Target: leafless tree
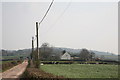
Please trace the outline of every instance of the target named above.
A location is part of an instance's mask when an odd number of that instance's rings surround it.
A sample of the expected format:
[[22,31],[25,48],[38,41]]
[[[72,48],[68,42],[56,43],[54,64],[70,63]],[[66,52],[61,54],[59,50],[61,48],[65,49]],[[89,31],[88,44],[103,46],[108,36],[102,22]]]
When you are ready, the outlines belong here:
[[49,60],[51,56],[53,50],[52,47],[50,47],[49,43],[43,43],[40,49],[40,50],[41,59],[45,60],[43,59]]
[[80,60],[91,61],[95,59],[95,53],[91,51],[91,52],[86,49],[82,49],[82,52],[81,50],[79,57],[80,55]]

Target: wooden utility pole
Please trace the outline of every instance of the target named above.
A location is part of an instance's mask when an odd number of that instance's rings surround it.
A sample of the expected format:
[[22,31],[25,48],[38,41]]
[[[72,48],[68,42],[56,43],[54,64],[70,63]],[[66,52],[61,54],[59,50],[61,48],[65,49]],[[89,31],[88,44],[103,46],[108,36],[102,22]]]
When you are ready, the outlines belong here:
[[32,58],[31,58],[33,61],[34,49],[34,37],[32,37]]
[[36,64],[36,68],[40,68],[40,64],[39,51],[39,43],[38,39],[39,41],[38,36],[38,22],[36,22],[36,33],[37,45],[37,56],[36,54],[37,59]]
[[36,22],[36,32],[37,44],[37,51],[38,61],[39,59],[39,46],[38,35],[38,22]]

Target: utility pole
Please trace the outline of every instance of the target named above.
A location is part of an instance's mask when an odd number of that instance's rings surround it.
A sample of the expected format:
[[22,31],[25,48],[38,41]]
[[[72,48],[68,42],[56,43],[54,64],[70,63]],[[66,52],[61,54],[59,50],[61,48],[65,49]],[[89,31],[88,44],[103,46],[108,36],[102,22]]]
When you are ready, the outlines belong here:
[[37,57],[36,55],[37,59],[37,64],[36,64],[38,69],[38,66],[39,68],[40,62],[39,50],[39,46],[38,43],[39,45],[38,36],[38,25],[40,25],[41,24],[48,13],[54,1],[55,0],[52,0],[52,1],[47,10],[45,14],[39,23],[37,21],[36,24],[36,32],[37,44],[37,52],[36,50],[37,54]]
[[36,33],[37,45],[37,56],[36,54],[37,59],[36,64],[36,68],[39,68],[40,67],[40,63],[39,54],[39,43],[38,39],[39,41],[38,36],[38,22],[36,22]]
[[34,49],[34,37],[32,37],[32,58],[31,58],[33,61]]
[[37,44],[37,49],[38,61],[39,59],[39,46],[38,35],[38,22],[36,22],[36,32]]

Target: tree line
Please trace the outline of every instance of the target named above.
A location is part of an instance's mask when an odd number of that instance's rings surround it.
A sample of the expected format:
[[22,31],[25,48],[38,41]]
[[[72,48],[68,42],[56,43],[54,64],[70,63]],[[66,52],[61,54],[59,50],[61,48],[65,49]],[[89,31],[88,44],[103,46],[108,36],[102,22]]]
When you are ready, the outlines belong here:
[[[60,59],[62,52],[65,50],[61,51],[57,50],[55,52],[54,47],[50,46],[49,43],[43,43],[39,50],[40,56],[40,60],[44,61],[55,60],[62,60]],[[77,60],[92,61],[95,60],[95,53],[86,49],[82,49],[79,53],[77,56],[78,58],[79,57]],[[34,58],[35,56],[36,55],[37,57],[37,54],[35,54],[34,53]],[[71,56],[72,58],[73,56],[72,55],[74,54],[70,54]],[[70,52],[69,51],[69,53],[70,53]],[[75,60],[76,59],[74,59],[74,60]],[[76,57],[75,55],[74,58],[75,56]]]

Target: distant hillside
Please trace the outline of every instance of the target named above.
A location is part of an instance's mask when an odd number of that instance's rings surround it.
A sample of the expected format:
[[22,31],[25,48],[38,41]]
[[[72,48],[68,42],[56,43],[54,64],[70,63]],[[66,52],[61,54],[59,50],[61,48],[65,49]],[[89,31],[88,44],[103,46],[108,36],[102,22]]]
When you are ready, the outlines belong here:
[[[82,49],[76,49],[68,48],[64,48],[54,47],[54,49],[56,49],[60,51],[66,50],[68,52],[75,54],[79,54],[80,53]],[[115,55],[115,54],[107,52],[98,51],[92,50],[88,50],[91,51],[92,51],[98,55]]]
[[[104,58],[106,60],[113,60],[118,61],[118,55],[116,55],[112,53],[99,51],[91,50],[88,51],[93,51],[95,53],[95,57]],[[64,48],[54,47],[53,49],[56,53],[60,54],[63,50],[65,50],[71,54],[72,55],[79,55],[82,49],[78,49]]]
[[[29,49],[25,49],[21,50],[2,50],[1,49],[0,54],[2,57],[2,59],[17,59],[21,57],[26,57],[30,56],[31,50]],[[2,54],[3,55],[1,55],[1,54]]]
[[107,52],[104,52],[92,50],[94,52],[98,55],[115,55],[115,54]]
[[[0,55],[2,51],[2,54],[3,58],[7,56],[30,56],[31,50],[32,49],[25,49],[21,50],[4,50],[0,51]],[[82,49],[78,49],[66,48],[56,47],[52,47],[53,51],[52,50],[53,54],[61,55],[59,54],[61,54],[63,50],[65,50],[72,55],[79,55]],[[103,59],[112,60],[117,60],[118,62],[118,55],[112,54],[114,53],[104,52],[92,50],[88,50],[91,51],[93,51],[95,53],[96,57],[105,58]]]
[[118,61],[118,55],[116,55],[112,53],[106,52],[94,51],[93,51],[96,55],[96,57],[98,57],[102,58],[106,60],[113,60]]

